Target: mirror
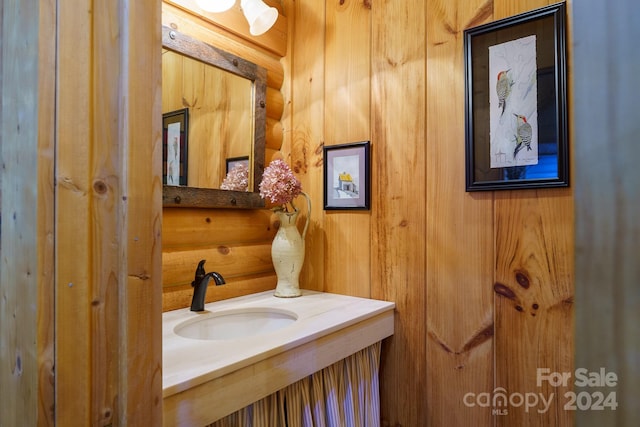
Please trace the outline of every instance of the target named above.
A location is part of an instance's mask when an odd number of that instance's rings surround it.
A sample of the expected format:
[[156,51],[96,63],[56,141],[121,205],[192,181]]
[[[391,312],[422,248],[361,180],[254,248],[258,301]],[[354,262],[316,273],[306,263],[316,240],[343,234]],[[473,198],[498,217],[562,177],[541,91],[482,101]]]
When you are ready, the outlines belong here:
[[[175,147],[167,147],[167,157],[174,161],[163,169],[164,183],[170,185],[188,185],[192,187],[220,189],[229,167],[243,160],[248,161],[252,155],[253,137],[253,122],[252,105],[253,81],[173,51],[163,50],[162,57],[162,85],[163,138],[172,142]],[[248,188],[252,189],[252,182],[247,182]],[[180,135],[181,132],[189,131],[187,135]],[[168,165],[164,157],[163,165]],[[183,163],[179,169],[180,159]]]
[[[265,102],[266,96],[266,70],[248,61],[169,28],[163,25],[162,78],[163,136],[163,207],[243,208],[259,208],[264,206],[264,201],[259,197],[258,186],[264,169],[266,116]],[[248,166],[247,191],[220,189],[226,174],[238,165]]]

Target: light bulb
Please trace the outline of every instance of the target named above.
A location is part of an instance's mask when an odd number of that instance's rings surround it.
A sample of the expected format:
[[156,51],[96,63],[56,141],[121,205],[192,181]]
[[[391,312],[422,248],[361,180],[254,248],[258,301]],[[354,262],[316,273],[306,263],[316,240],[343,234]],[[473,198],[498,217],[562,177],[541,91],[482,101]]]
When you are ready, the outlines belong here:
[[241,0],[241,7],[250,27],[250,33],[255,36],[263,34],[273,26],[278,17],[278,10],[265,4],[262,0]]

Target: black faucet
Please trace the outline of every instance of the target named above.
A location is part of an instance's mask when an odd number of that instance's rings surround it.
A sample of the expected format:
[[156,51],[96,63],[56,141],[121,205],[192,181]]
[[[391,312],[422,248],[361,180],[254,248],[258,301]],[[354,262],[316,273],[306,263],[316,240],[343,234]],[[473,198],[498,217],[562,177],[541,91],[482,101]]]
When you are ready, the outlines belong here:
[[190,311],[204,311],[204,304],[206,292],[209,280],[213,278],[217,286],[222,285],[226,283],[221,274],[214,272],[205,273],[204,265],[207,260],[201,260],[198,265],[195,274],[195,280],[190,284],[194,287],[194,291]]

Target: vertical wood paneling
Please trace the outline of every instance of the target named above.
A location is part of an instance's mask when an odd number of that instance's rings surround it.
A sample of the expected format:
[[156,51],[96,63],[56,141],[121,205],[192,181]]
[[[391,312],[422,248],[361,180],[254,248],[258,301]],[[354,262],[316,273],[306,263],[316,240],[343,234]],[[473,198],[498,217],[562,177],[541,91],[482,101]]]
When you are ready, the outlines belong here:
[[284,94],[289,103],[283,114],[284,136],[282,151],[284,158],[290,165],[301,181],[303,190],[309,194],[312,200],[311,220],[307,234],[305,245],[305,262],[300,278],[300,287],[308,289],[323,290],[324,282],[324,262],[325,234],[323,229],[322,190],[322,147],[324,143],[324,77],[325,73],[324,44],[325,2],[288,2],[287,17],[295,16],[293,27],[289,30],[295,35],[288,48],[290,54],[283,60],[292,77],[289,88],[284,87]]
[[[91,303],[92,268],[90,230],[90,192],[89,164],[91,143],[90,108],[88,104],[90,99],[91,25],[87,16],[75,13],[78,7],[90,9],[89,3],[85,2],[82,6],[62,2],[59,6],[58,37],[60,41],[58,57],[74,57],[75,61],[67,60],[58,62],[58,84],[61,89],[57,98],[57,117],[56,179],[58,186],[55,203],[59,206],[56,222],[56,330],[65,332],[56,337],[56,422],[62,425],[77,423],[87,425],[92,424],[91,413],[91,359],[90,355],[91,319],[89,307]],[[78,108],[78,100],[82,100],[84,108]]]
[[[59,4],[58,67],[57,183],[56,281],[57,285],[56,314],[56,421],[61,425],[89,425],[159,423],[161,416],[160,251],[160,120],[160,41],[159,10],[155,1],[87,3],[83,5]],[[156,51],[148,51],[149,46],[159,46]],[[144,19],[144,26],[133,22]],[[79,8],[93,13],[78,13]]]
[[49,35],[55,31],[55,12],[50,2],[27,1],[7,3],[0,5],[0,115],[1,142],[0,147],[0,255],[0,388],[2,395],[0,402],[0,425],[53,425],[53,393],[52,370],[53,363],[52,286],[52,225],[53,221],[52,188],[52,134],[45,131],[52,128],[53,114],[54,74],[50,73],[55,63],[55,42]]
[[[89,274],[87,278],[88,298],[87,302],[90,364],[90,419],[93,424],[112,422],[119,417],[116,408],[118,388],[118,364],[124,348],[117,347],[122,333],[119,315],[120,292],[125,291],[121,267],[126,267],[120,253],[126,222],[126,205],[121,204],[126,192],[126,180],[123,169],[128,141],[122,140],[120,132],[121,85],[127,82],[109,77],[121,75],[124,80],[128,77],[119,44],[110,36],[114,31],[122,34],[124,21],[99,19],[102,16],[119,16],[120,11],[118,2],[104,3],[88,3],[87,8],[92,11],[90,42],[89,62],[87,107],[88,113],[88,137],[85,141],[90,148],[86,161],[88,166],[85,182],[89,204],[87,212],[89,248],[83,248],[89,255]],[[70,140],[77,144],[78,140],[74,137]],[[63,317],[67,313],[57,313]]]
[[[501,286],[502,292],[496,291],[495,302],[496,335],[495,342],[496,387],[502,387],[509,393],[540,393],[546,397],[555,396],[548,411],[540,412],[510,405],[507,415],[496,417],[497,425],[505,426],[518,425],[572,425],[572,413],[564,409],[566,387],[552,388],[547,384],[537,387],[537,368],[547,368],[552,372],[573,372],[573,334],[573,203],[572,188],[553,190],[496,192],[495,207],[496,289]],[[507,0],[494,0],[494,18],[499,19],[545,6],[554,2],[545,0],[528,0],[515,3]],[[513,298],[505,297],[514,294]]]
[[425,359],[426,339],[426,288],[425,277],[426,235],[425,222],[427,195],[425,173],[426,155],[425,90],[426,57],[425,34],[425,2],[417,0],[403,2],[372,2],[371,53],[371,86],[372,120],[371,138],[374,145],[372,156],[372,188],[371,267],[372,297],[395,301],[397,311],[394,336],[385,344],[381,372],[382,393],[381,413],[383,425],[420,425],[425,423],[429,402],[425,402],[427,378]]
[[496,387],[502,387],[509,393],[539,393],[547,398],[552,397],[551,406],[544,412],[542,407],[528,410],[510,405],[508,414],[497,418],[497,423],[502,426],[521,425],[568,426],[572,424],[572,413],[564,409],[564,394],[572,386],[555,388],[546,383],[540,387],[537,383],[537,368],[546,368],[553,372],[573,372],[573,262],[571,257],[564,254],[573,254],[573,204],[569,189],[548,191],[530,191],[525,194],[512,194],[500,193],[496,195],[496,271],[495,290],[496,332],[495,345]]
[[[332,135],[347,135],[359,126],[350,121],[357,115],[346,114],[364,98],[354,95],[361,81],[350,81],[351,68],[369,63],[373,187],[370,242],[372,249],[370,261],[371,296],[397,302],[395,335],[383,346],[381,384],[383,425],[488,426],[498,423],[512,425],[570,425],[570,414],[561,412],[557,404],[545,415],[511,411],[508,417],[492,415],[491,408],[464,405],[466,393],[492,393],[496,386],[507,387],[509,391],[527,393],[537,365],[570,370],[572,350],[571,316],[573,292],[571,190],[464,193],[464,96],[463,29],[543,6],[539,1],[479,1],[371,2],[370,50],[353,48],[348,59],[343,53],[352,39],[365,40],[365,35],[346,33],[349,15],[337,13],[355,6],[353,2],[328,2],[325,11],[295,4],[293,46],[304,43],[306,48],[290,50],[292,86],[291,103],[293,129],[305,129],[299,140],[308,141],[307,127],[315,126],[320,117],[308,113],[308,105],[324,104],[326,144],[334,143]],[[357,292],[350,280],[335,280],[330,277],[367,277],[354,266],[336,270],[325,252],[325,289],[343,293]],[[353,233],[350,227],[326,214],[321,224],[327,247]],[[324,27],[325,99],[307,88],[318,81],[308,65],[322,63],[324,50],[317,47]],[[493,291],[497,282],[514,290],[523,310]],[[526,292],[514,277],[515,268],[526,269],[533,284]],[[342,103],[333,72],[350,83]],[[291,152],[304,152],[309,144],[296,145],[295,132]],[[352,32],[362,32],[364,27],[353,25]],[[357,214],[344,214],[345,218],[355,218]]]
[[490,410],[478,406],[470,407],[463,404],[466,393],[489,392],[493,387],[493,310],[491,284],[493,277],[493,240],[492,193],[470,194],[464,193],[464,93],[463,30],[471,24],[476,25],[491,19],[491,4],[482,0],[469,2],[434,1],[428,3],[426,14],[427,60],[426,165],[427,175],[426,248],[427,324],[427,354],[426,361],[428,426],[490,426],[492,422]]
[[550,0],[520,0],[516,1],[502,0],[493,0],[494,10],[494,19],[501,19],[536,9],[542,7],[556,3],[558,1]]
[[136,426],[141,425],[158,426],[162,424],[162,325],[161,321],[162,305],[161,261],[162,197],[161,172],[162,168],[161,127],[161,49],[160,8],[156,0],[135,0],[126,2],[123,26],[126,30],[128,51],[121,53],[126,63],[122,70],[128,77],[124,84],[126,94],[120,114],[124,124],[120,137],[124,145],[122,173],[126,182],[122,187],[127,199],[122,208],[126,217],[126,228],[123,232],[123,248],[126,252],[126,269],[121,269],[121,281],[127,286],[119,295],[121,309],[118,316],[122,333],[119,344],[124,348],[120,355],[118,425]]
[[[351,0],[343,2],[328,2],[326,11],[325,58],[325,145],[331,145],[370,140],[370,91],[371,7],[368,2],[360,0]],[[370,212],[336,211],[326,211],[324,217],[323,228],[326,236],[324,257],[325,291],[364,297],[370,297],[370,251],[371,247],[370,226]],[[315,198],[318,210],[322,208],[323,193],[318,193]],[[322,179],[322,170],[318,164],[311,171]]]
[[617,387],[576,388],[576,391],[590,392],[599,391],[608,397],[612,392],[619,406],[615,410],[593,411],[577,411],[576,424],[582,427],[609,426],[631,427],[637,425],[640,418],[640,408],[637,403],[640,395],[640,335],[637,328],[640,323],[640,257],[640,192],[637,184],[640,180],[640,145],[636,142],[640,127],[638,116],[640,57],[636,41],[640,39],[640,9],[634,0],[606,1],[571,1],[574,33],[573,54],[574,95],[573,134],[575,155],[576,277],[576,367],[599,373],[600,367],[617,374]]
[[38,116],[38,172],[39,179],[38,194],[38,237],[39,241],[38,260],[39,272],[38,297],[38,366],[39,372],[38,389],[38,426],[53,426],[55,422],[55,334],[54,315],[55,299],[54,288],[55,284],[54,267],[55,263],[54,242],[55,223],[54,194],[54,168],[55,136],[52,131],[55,126],[55,73],[50,72],[56,68],[55,40],[48,35],[56,31],[56,1],[39,1],[39,20],[40,24],[39,49],[39,78],[38,89],[39,93]]

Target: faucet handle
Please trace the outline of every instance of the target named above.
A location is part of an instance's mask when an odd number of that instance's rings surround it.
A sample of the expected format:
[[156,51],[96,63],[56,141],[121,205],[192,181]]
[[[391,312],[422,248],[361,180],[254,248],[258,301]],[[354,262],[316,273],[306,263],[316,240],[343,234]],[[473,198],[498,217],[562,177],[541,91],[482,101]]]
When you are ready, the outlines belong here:
[[190,284],[194,287],[199,283],[202,281],[206,274],[204,267],[206,260],[205,261],[204,259],[199,262],[195,272],[195,276],[194,281]]

